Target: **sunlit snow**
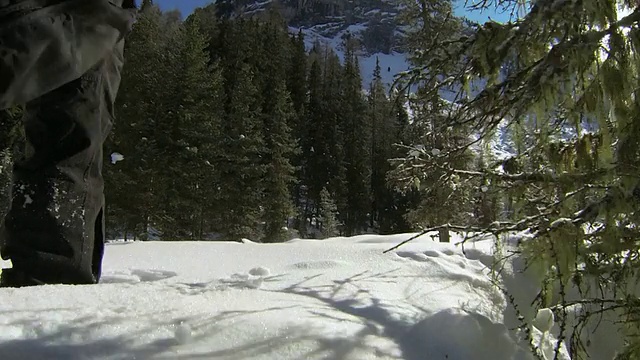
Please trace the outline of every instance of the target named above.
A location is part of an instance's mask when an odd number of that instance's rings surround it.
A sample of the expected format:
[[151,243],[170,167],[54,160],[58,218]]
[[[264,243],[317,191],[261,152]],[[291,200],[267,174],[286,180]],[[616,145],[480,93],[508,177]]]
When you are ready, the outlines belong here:
[[[214,242],[114,242],[107,244],[103,278],[100,284],[91,286],[48,286],[0,290],[0,359],[355,359],[417,359],[481,360],[534,359],[530,347],[521,341],[515,331],[519,324],[516,315],[494,283],[487,266],[493,264],[492,241],[486,240],[467,245],[464,254],[460,246],[436,242],[429,233],[391,253],[382,253],[412,234],[387,236],[363,236],[322,240],[296,240],[281,244]],[[547,359],[552,359],[557,327],[547,310],[537,312],[529,306],[538,290],[534,279],[515,262],[498,281],[519,301],[525,317],[535,322],[530,341],[542,344]],[[605,348],[600,354],[611,354],[615,350]],[[596,335],[607,345],[607,336]],[[565,352],[558,359],[569,359]]]

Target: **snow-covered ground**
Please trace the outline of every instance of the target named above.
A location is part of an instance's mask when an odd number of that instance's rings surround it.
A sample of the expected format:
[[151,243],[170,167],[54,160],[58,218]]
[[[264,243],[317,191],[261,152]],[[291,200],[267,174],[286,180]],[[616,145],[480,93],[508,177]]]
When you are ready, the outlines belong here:
[[[324,240],[296,240],[282,244],[211,242],[117,242],[107,244],[103,281],[93,286],[48,286],[0,290],[0,359],[333,359],[482,360],[533,359],[529,347],[516,340],[514,319],[502,293],[493,286],[490,270],[492,241],[486,240],[466,245],[464,254],[459,246],[435,242],[428,234],[390,253],[382,252],[411,235],[365,236]],[[500,282],[526,304],[537,294],[536,283],[526,274],[513,271]],[[551,348],[555,343],[549,335],[543,341],[547,359],[552,359]],[[533,337],[537,345],[543,333],[534,328]],[[554,323],[538,325],[543,331]]]

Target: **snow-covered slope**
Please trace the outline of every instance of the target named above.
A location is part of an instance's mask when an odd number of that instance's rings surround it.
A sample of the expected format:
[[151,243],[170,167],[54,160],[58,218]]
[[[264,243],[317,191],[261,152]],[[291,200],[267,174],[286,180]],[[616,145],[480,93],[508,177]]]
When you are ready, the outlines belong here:
[[305,41],[309,50],[315,42],[323,43],[333,48],[341,59],[344,59],[343,39],[348,34],[357,39],[360,46],[358,52],[360,60],[361,73],[365,88],[370,82],[378,58],[382,71],[383,82],[389,85],[393,83],[395,75],[408,69],[407,57],[403,50],[402,43],[405,31],[403,26],[398,25],[397,16],[400,10],[399,2],[391,0],[281,0],[277,2],[271,0],[237,1],[235,11],[246,16],[258,16],[267,12],[270,7],[274,6],[286,18],[292,33],[302,32],[305,36]]
[[[531,351],[517,341],[511,325],[504,325],[511,318],[502,293],[493,286],[486,265],[491,263],[490,240],[467,246],[466,255],[455,245],[435,243],[428,234],[394,253],[382,254],[384,250],[411,235],[363,236],[320,241],[300,240],[282,244],[180,242],[112,243],[107,246],[104,277],[101,284],[92,286],[49,286],[0,290],[0,359],[330,359],[487,360],[532,359]],[[517,295],[535,295],[536,287],[525,277],[513,277],[504,283]],[[535,341],[539,341],[541,333],[534,328]],[[549,337],[542,344],[550,351]]]
[[[406,53],[393,50],[391,53],[373,52],[375,53],[361,52],[358,55],[362,78],[364,87],[368,87],[372,80],[376,62],[378,60],[381,68],[381,75],[383,83],[388,86],[393,84],[396,75],[409,69],[409,62]],[[305,42],[308,49],[312,48],[315,41],[332,47],[342,62],[344,59],[344,51],[342,38],[348,33],[357,35],[363,32],[367,27],[361,24],[356,25],[352,25],[332,36],[323,35],[323,31],[319,31],[314,27],[301,27],[303,28],[290,27],[292,33],[296,33],[301,30],[305,37]]]

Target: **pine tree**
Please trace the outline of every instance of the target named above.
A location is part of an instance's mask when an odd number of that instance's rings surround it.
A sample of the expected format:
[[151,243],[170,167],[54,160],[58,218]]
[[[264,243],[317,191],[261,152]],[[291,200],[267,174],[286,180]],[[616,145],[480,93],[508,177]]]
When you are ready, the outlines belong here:
[[291,100],[297,116],[297,120],[295,128],[296,134],[300,134],[302,125],[301,122],[305,112],[304,107],[307,102],[307,75],[308,71],[307,60],[307,54],[305,44],[304,34],[300,31],[297,35],[291,37],[291,45],[292,50],[289,59],[289,63],[287,71],[287,88],[291,94]]
[[[499,219],[499,208],[501,204],[500,200],[501,192],[497,190],[493,187],[489,178],[479,178],[471,181],[475,190],[472,192],[473,214],[473,220],[471,223],[480,227],[485,228],[495,221]],[[481,150],[476,156],[473,170],[482,172],[486,170],[487,165],[495,162],[492,158],[489,148]]]
[[323,188],[320,194],[319,212],[318,219],[320,226],[321,239],[337,236],[339,233],[339,224],[337,218],[337,207],[330,194],[326,188]]
[[192,79],[184,79],[192,69],[188,68],[199,66],[193,62],[193,57],[187,58],[186,54],[192,44],[185,44],[186,36],[184,25],[180,24],[174,31],[164,35],[167,39],[166,48],[163,59],[163,65],[172,70],[172,74],[166,74],[164,92],[169,95],[163,102],[163,106],[167,106],[167,112],[156,119],[153,131],[152,141],[159,155],[153,162],[155,179],[153,187],[155,203],[153,215],[153,227],[160,232],[165,240],[174,240],[191,237],[187,229],[189,221],[188,217],[194,212],[189,205],[195,200],[189,190],[189,180],[183,178],[189,167],[193,166],[192,158],[188,152],[189,145],[185,137],[184,130],[186,119],[184,115],[185,90],[182,85],[183,81],[188,82]]
[[[459,177],[461,182],[488,179],[494,190],[507,189],[514,200],[514,218],[504,222],[489,224],[487,231],[498,234],[527,229],[532,236],[519,247],[540,277],[541,292],[535,301],[538,306],[568,309],[579,303],[581,311],[579,324],[568,327],[566,336],[575,342],[569,345],[575,358],[586,357],[587,347],[580,344],[580,330],[594,318],[624,313],[622,331],[626,347],[620,358],[630,359],[640,357],[640,316],[635,288],[638,263],[638,224],[640,220],[640,160],[638,82],[640,8],[627,2],[590,0],[579,2],[536,2],[531,4],[521,18],[505,23],[488,22],[457,36],[439,37],[434,33],[423,32],[423,43],[433,45],[420,61],[420,67],[414,72],[419,82],[456,90],[456,104],[446,108],[448,116],[442,120],[436,130],[449,129],[463,133],[471,126],[476,134],[475,143],[489,139],[504,120],[514,132],[523,132],[522,151],[481,171],[470,171],[450,162],[439,166],[441,170]],[[422,9],[419,14],[426,29],[439,21],[431,9]],[[567,289],[573,289],[586,299],[567,297]],[[561,291],[555,294],[548,284],[556,284]],[[623,17],[618,12],[619,6],[630,13]],[[516,10],[516,3],[504,3],[509,9]],[[452,5],[446,2],[438,2],[444,7]],[[588,285],[597,283],[597,291]],[[616,304],[612,309],[602,304]]]
[[346,198],[347,204],[345,212],[341,213],[345,226],[346,235],[356,235],[365,229],[371,207],[370,179],[371,173],[371,164],[370,131],[366,116],[366,107],[362,93],[362,81],[353,39],[348,36],[345,42],[345,62],[343,75],[341,112],[339,118],[339,125],[344,135],[342,145],[344,149],[344,157],[346,172]]
[[[295,111],[295,115],[291,123],[292,135],[298,142],[300,146],[308,131],[315,127],[307,116],[306,106],[308,101],[307,80],[308,73],[307,58],[307,54],[305,46],[303,33],[300,32],[296,35],[291,37],[291,47],[292,49],[287,72],[287,88],[291,95],[292,104]],[[293,187],[292,193],[294,198],[294,203],[297,210],[297,215],[295,221],[295,226],[299,233],[304,234],[306,225],[304,220],[306,211],[303,207],[305,194],[303,190],[305,186],[304,181],[297,181]],[[304,152],[299,150],[296,155],[292,157],[291,162],[296,169],[296,178],[300,180],[304,178]]]
[[262,109],[268,124],[265,129],[265,136],[267,152],[266,157],[267,166],[264,186],[265,188],[264,210],[265,233],[264,242],[271,242],[285,241],[288,231],[288,220],[294,213],[294,207],[290,191],[294,178],[294,168],[289,161],[296,149],[296,145],[291,136],[290,120],[295,115],[284,81],[279,81],[268,98],[271,106]]
[[[458,175],[449,172],[447,167],[454,167],[461,170],[470,170],[473,164],[473,154],[467,145],[472,139],[472,129],[464,124],[456,127],[447,126],[452,102],[450,86],[437,77],[420,77],[421,71],[430,60],[446,56],[448,50],[454,51],[459,48],[459,44],[450,40],[462,35],[464,28],[461,20],[454,16],[451,2],[450,1],[408,2],[403,15],[405,21],[411,25],[412,30],[408,35],[407,41],[414,50],[410,54],[410,60],[417,70],[409,73],[409,84],[399,84],[401,89],[418,88],[415,92],[407,97],[412,113],[411,122],[407,122],[406,113],[401,107],[405,105],[397,101],[397,120],[404,129],[403,139],[406,145],[402,159],[395,162],[396,167],[392,175],[394,181],[407,194],[418,192],[421,196],[416,206],[405,215],[414,228],[430,227],[450,223],[467,223],[473,220],[474,199],[472,195],[477,187],[469,182],[461,181]],[[437,70],[444,72],[455,71],[457,63],[450,61]],[[432,45],[439,42],[450,43],[450,49],[445,49]]]
[[[322,176],[328,179],[328,190],[336,201],[340,221],[344,223],[348,208],[348,199],[347,166],[345,152],[345,133],[341,121],[343,114],[343,74],[344,70],[337,55],[330,49],[326,47],[323,49],[323,103],[326,108],[323,112],[324,126],[319,127],[323,130],[321,137],[322,141],[316,145],[322,149],[319,153],[326,159],[325,168],[320,168],[311,176]],[[324,180],[321,187],[317,187],[319,191],[325,186]]]
[[321,190],[326,187],[335,193],[343,188],[344,173],[341,158],[341,143],[337,121],[340,103],[340,93],[339,83],[341,68],[338,58],[332,50],[316,43],[309,56],[310,64],[309,68],[308,83],[309,94],[305,106],[305,125],[300,140],[301,162],[299,171],[300,177],[300,195],[301,201],[299,211],[304,222],[299,226],[303,235],[307,232],[309,226],[318,226],[317,220]]
[[238,0],[216,0],[215,3],[216,14],[218,17],[226,20],[232,17],[236,14],[237,10]]
[[390,102],[386,95],[386,91],[381,78],[381,71],[378,59],[376,59],[376,65],[373,75],[373,80],[370,85],[368,99],[368,114],[371,131],[371,183],[372,205],[370,213],[370,227],[380,229],[384,222],[387,231],[393,226],[387,218],[394,207],[394,194],[387,182],[387,175],[391,169],[390,160],[393,156],[394,150],[394,144],[400,142],[399,136],[400,132],[396,127],[396,123]]
[[[166,56],[166,39],[160,29],[162,18],[160,10],[148,2],[144,7],[133,31],[125,43],[125,61],[128,65],[124,68],[116,108],[117,119],[105,147],[107,158],[105,162],[105,195],[107,199],[106,219],[109,235],[140,236],[145,238],[151,225],[157,202],[155,196],[154,186],[158,180],[155,174],[154,161],[159,155],[154,139],[155,123],[169,112],[163,97],[166,93],[163,89],[169,69],[163,58]],[[110,156],[113,152],[124,155],[124,161],[112,162]]]
[[408,187],[398,186],[396,168],[398,161],[406,156],[407,150],[413,141],[412,125],[406,107],[409,101],[404,95],[394,90],[394,95],[390,100],[391,113],[389,133],[393,139],[388,159],[389,167],[385,178],[387,187],[389,204],[385,205],[385,215],[379,225],[379,229],[380,233],[402,233],[414,231],[420,228],[412,219],[411,214],[419,207],[423,194],[415,187],[415,183]]
[[307,229],[312,223],[311,219],[316,216],[315,207],[319,200],[319,190],[329,182],[325,158],[328,157],[327,142],[321,137],[325,127],[325,113],[326,109],[323,96],[323,77],[320,63],[322,59],[316,52],[312,52],[311,63],[308,76],[309,96],[304,108],[305,112],[304,117],[306,126],[300,126],[300,163],[298,172],[300,181],[298,187],[298,209],[301,219],[298,227],[301,234],[306,235]]
[[217,170],[211,163],[218,155],[217,150],[220,139],[221,113],[221,74],[218,67],[209,65],[210,61],[207,50],[208,39],[200,27],[199,17],[191,17],[181,27],[174,47],[178,50],[176,60],[177,79],[174,92],[174,98],[177,102],[173,116],[168,118],[169,122],[166,133],[170,134],[166,144],[169,154],[162,159],[163,166],[160,173],[167,187],[163,189],[165,215],[162,219],[169,220],[163,230],[165,234],[181,238],[202,239],[205,231],[205,214],[211,214],[216,210],[210,200],[216,196]]
[[[393,102],[392,109],[394,117],[395,138],[399,140],[397,145],[408,145],[407,140],[408,135],[407,130],[410,124],[410,120],[409,115],[405,106],[407,103],[407,98],[395,90],[395,94],[391,100]],[[397,146],[394,146],[394,155],[400,155],[402,152],[401,147]]]
[[[191,239],[194,235],[192,223],[195,210],[195,197],[187,179],[179,180],[191,173],[186,171],[192,164],[191,152],[196,148],[191,146],[185,133],[189,115],[184,115],[191,110],[186,108],[189,94],[184,88],[194,85],[193,77],[207,81],[206,71],[199,68],[207,60],[197,59],[207,55],[201,52],[205,43],[201,35],[196,35],[195,28],[187,29],[178,17],[170,13],[160,13],[159,26],[164,31],[152,36],[150,40],[157,40],[158,52],[153,58],[156,62],[153,68],[147,70],[147,82],[155,81],[146,91],[155,91],[147,94],[154,107],[146,109],[154,115],[151,121],[142,125],[148,137],[141,144],[141,156],[148,158],[142,168],[150,178],[147,202],[149,209],[146,226],[156,235],[166,240]],[[191,72],[200,72],[195,77]]]
[[261,158],[265,151],[261,120],[259,113],[259,105],[252,100],[258,91],[253,84],[253,75],[249,65],[245,64],[236,72],[234,84],[227,84],[225,111],[223,119],[223,139],[221,149],[221,157],[217,163],[221,170],[220,189],[220,204],[223,209],[219,219],[220,226],[227,239],[236,240],[243,238],[260,239],[260,223],[261,215],[260,205],[264,192],[262,180],[266,171]]
[[459,176],[446,170],[449,165],[463,171],[471,170],[473,163],[473,154],[465,145],[471,141],[471,133],[467,127],[453,128],[442,128],[448,119],[447,110],[449,103],[437,94],[430,94],[429,88],[420,87],[411,100],[413,119],[407,130],[405,139],[409,145],[409,151],[405,150],[406,155],[396,162],[392,177],[395,183],[401,183],[400,188],[407,193],[417,190],[421,193],[418,205],[407,213],[407,220],[417,228],[431,227],[449,223],[469,223],[472,219],[472,214],[474,206],[473,193],[477,188],[472,182],[461,182]]
[[223,73],[225,94],[220,157],[216,163],[221,171],[219,199],[220,205],[225,210],[220,213],[217,220],[221,231],[226,239],[239,240],[243,238],[262,239],[260,225],[262,214],[260,205],[264,195],[264,175],[266,170],[263,156],[266,150],[263,129],[264,124],[261,109],[262,98],[260,92],[261,81],[257,81],[254,68],[249,61],[251,54],[251,46],[257,34],[253,23],[238,20],[234,22],[223,22],[220,42],[221,46],[218,50]]
[[[287,86],[286,78],[290,63],[289,51],[291,46],[289,35],[283,20],[277,12],[272,9],[266,22],[257,25],[261,40],[262,48],[260,52],[262,59],[256,63],[261,80],[256,83],[260,85],[261,101],[261,112],[263,136],[265,141],[265,153],[263,157],[263,161],[266,168],[266,175],[264,181],[265,197],[263,201],[264,210],[263,217],[265,225],[264,242],[274,242],[287,240],[288,219],[294,215],[294,207],[291,191],[295,178],[291,160],[297,152],[297,145],[292,135],[292,129],[297,117]],[[279,51],[272,51],[273,48],[282,49]]]

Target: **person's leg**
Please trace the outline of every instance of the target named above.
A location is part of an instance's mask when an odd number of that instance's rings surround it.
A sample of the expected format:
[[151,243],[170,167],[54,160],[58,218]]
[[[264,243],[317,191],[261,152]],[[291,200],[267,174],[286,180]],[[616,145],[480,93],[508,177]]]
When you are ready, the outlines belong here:
[[122,64],[122,39],[129,30],[135,14],[135,1],[109,0],[84,1],[80,0],[47,1],[41,0],[0,0],[0,109],[26,101],[25,129],[28,146],[24,158],[15,163],[10,210],[0,229],[0,253],[4,259],[11,259],[14,268],[3,271],[0,278],[0,286],[16,286],[43,283],[64,283],[81,284],[97,282],[100,277],[104,235],[104,204],[102,174],[102,145],[110,128],[113,115],[113,104],[119,83]]
[[0,110],[19,104],[24,104],[80,77],[109,55],[115,45],[123,39],[130,30],[136,15],[135,2],[130,0],[81,0],[0,0]]
[[11,259],[14,269],[8,274],[18,272],[25,281],[8,286],[19,286],[43,283],[90,284],[100,279],[104,236],[104,203],[102,169],[103,154],[102,146],[111,127],[113,104],[119,83],[122,56],[120,43],[111,57],[103,61],[79,79],[27,104],[24,118],[26,138],[28,145],[25,157],[15,165],[11,207],[4,222],[2,257]]

